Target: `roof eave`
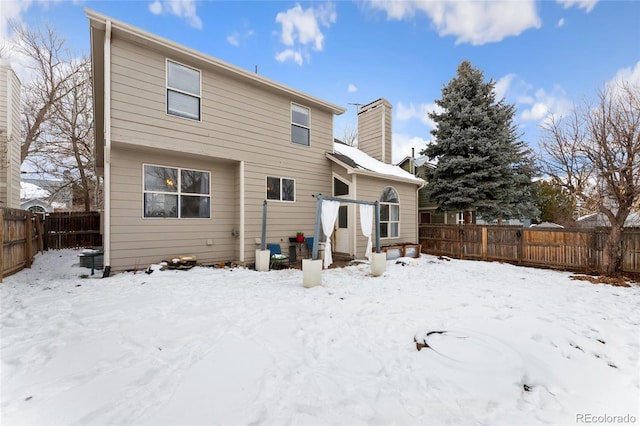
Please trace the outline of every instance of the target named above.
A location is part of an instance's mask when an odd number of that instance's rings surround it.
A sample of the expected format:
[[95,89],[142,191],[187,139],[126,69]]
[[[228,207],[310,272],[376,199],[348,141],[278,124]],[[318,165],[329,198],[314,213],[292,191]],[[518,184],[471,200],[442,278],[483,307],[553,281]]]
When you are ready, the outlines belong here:
[[327,153],[326,157],[340,166],[345,168],[348,174],[362,175],[375,178],[382,179],[386,179],[401,182],[408,183],[422,187],[427,183],[419,178],[403,178],[399,176],[385,174],[363,169],[358,168],[354,168],[350,166],[339,160],[331,155],[333,153]]

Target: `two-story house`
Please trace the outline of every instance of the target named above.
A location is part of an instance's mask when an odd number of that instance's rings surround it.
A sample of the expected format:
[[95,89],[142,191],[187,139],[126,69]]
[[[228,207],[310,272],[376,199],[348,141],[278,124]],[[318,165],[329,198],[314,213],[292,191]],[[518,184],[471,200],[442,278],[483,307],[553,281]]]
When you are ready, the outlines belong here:
[[[97,167],[104,180],[104,207],[103,228],[104,264],[114,271],[130,269],[182,254],[195,255],[201,263],[235,262],[250,263],[254,261],[262,230],[263,201],[267,199],[266,241],[281,243],[284,252],[297,230],[313,236],[316,210],[316,194],[381,201],[381,245],[417,241],[417,191],[423,181],[391,164],[390,115],[385,114],[386,124],[376,115],[389,103],[381,101],[362,108],[363,126],[371,126],[366,139],[385,153],[376,158],[333,141],[333,116],[346,112],[344,108],[103,15],[87,9],[90,24]],[[361,235],[356,209],[346,204],[336,227],[333,250],[354,257],[363,257],[366,241]]]

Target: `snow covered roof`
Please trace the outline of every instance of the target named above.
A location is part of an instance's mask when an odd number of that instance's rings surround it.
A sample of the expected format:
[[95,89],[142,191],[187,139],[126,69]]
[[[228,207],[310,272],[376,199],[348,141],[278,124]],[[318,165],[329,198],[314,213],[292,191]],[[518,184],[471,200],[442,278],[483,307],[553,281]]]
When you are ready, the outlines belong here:
[[[588,225],[589,226],[606,227],[610,226],[610,222],[608,218],[602,213],[593,213],[581,217],[577,219],[578,223],[584,226]],[[634,212],[630,212],[625,222],[624,227],[640,227],[640,214]]]
[[561,225],[556,223],[550,222],[544,222],[537,224],[533,224],[529,227],[546,228],[563,228],[565,227]]
[[327,154],[328,158],[340,163],[355,173],[362,172],[366,172],[363,174],[376,174],[380,177],[422,185],[426,182],[422,179],[417,177],[397,166],[381,162],[358,149],[339,142],[334,142],[334,152]]
[[42,199],[50,197],[50,192],[34,184],[26,182],[20,182],[21,186],[20,195],[20,199],[23,200],[38,199]]

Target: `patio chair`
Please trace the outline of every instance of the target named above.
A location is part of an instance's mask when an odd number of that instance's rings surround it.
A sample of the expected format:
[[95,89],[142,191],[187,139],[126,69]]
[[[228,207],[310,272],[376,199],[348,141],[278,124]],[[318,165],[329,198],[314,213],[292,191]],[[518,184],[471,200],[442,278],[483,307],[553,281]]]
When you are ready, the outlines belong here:
[[314,237],[305,237],[305,240],[308,251],[308,257],[311,258],[312,256],[313,247],[314,241]]
[[270,269],[281,269],[289,267],[289,257],[283,254],[282,253],[280,244],[276,243],[267,243],[267,249],[270,250]]

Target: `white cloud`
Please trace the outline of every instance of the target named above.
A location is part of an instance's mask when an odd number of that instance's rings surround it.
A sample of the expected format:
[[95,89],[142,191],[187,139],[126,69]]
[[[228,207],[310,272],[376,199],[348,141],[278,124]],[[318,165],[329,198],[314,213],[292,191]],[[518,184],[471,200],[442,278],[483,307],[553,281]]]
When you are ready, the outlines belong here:
[[619,70],[614,77],[610,83],[618,83],[627,82],[636,85],[640,86],[640,60],[633,66],[627,67]]
[[185,19],[191,27],[198,29],[202,29],[202,20],[197,14],[195,0],[156,0],[149,4],[149,10],[152,14],[157,15],[167,13]]
[[559,28],[564,26],[565,22],[564,18],[562,18],[557,22],[556,27],[558,27]]
[[324,47],[324,41],[325,37],[321,30],[321,27],[329,28],[336,20],[337,15],[335,10],[335,6],[331,3],[324,3],[317,7],[304,9],[298,4],[285,12],[281,12],[276,15],[276,22],[281,25],[280,41],[290,48],[277,54],[276,58],[281,57],[294,60],[300,65],[302,60],[302,54],[296,56],[289,53],[284,53],[289,50],[297,48],[298,52],[307,46],[316,51],[322,51]]
[[31,6],[32,2],[31,0],[0,0],[0,43],[5,43],[9,37],[9,21],[21,22],[21,15]]
[[521,119],[525,121],[536,121],[542,124],[554,117],[559,117],[564,116],[571,112],[573,107],[572,102],[568,100],[566,93],[561,87],[555,86],[551,91],[547,91],[541,88],[536,90],[533,95],[522,96],[518,98],[521,104],[525,106],[522,110]]
[[416,106],[411,102],[407,107],[402,102],[398,102],[396,110],[396,119],[402,121],[414,119],[418,119],[430,129],[434,129],[436,127],[435,122],[428,117],[428,113],[433,112],[440,112],[443,110],[434,103],[427,103]]
[[241,33],[237,31],[235,31],[227,36],[227,42],[232,45],[237,47],[239,46],[248,39],[255,34],[253,30],[248,30],[247,32]]
[[556,0],[559,4],[563,5],[565,9],[569,8],[573,6],[577,6],[579,8],[584,9],[588,14],[594,8],[598,0]]
[[285,62],[289,60],[293,61],[302,67],[303,62],[303,58],[300,51],[296,51],[292,49],[287,49],[275,55],[277,56],[274,58],[280,62]]
[[496,101],[499,101],[506,96],[506,94],[510,87],[516,75],[511,73],[506,75],[497,81],[495,85],[494,90]]
[[420,156],[420,152],[431,142],[418,136],[411,136],[407,134],[393,133],[392,136],[393,145],[392,150],[392,162],[396,164],[406,157],[412,155],[411,149],[415,147],[415,157]]
[[347,88],[347,92],[349,93],[353,93],[357,92],[358,88],[353,84],[350,83]]
[[239,46],[238,35],[237,33],[235,33],[228,35],[227,38],[226,37],[228,43],[234,46]]
[[163,9],[162,4],[160,3],[161,2],[157,0],[150,4],[149,5],[149,9],[152,14],[157,15],[161,14]]
[[419,12],[426,14],[432,22],[439,35],[444,36],[451,35],[456,37],[456,44],[467,43],[474,45],[480,45],[491,42],[498,42],[509,36],[515,36],[530,28],[540,28],[541,20],[537,12],[535,0],[509,1],[481,0],[473,1],[461,1],[455,0],[435,1],[413,0],[400,1],[390,0],[372,0],[369,6],[386,12],[388,19],[398,20],[411,19]]

